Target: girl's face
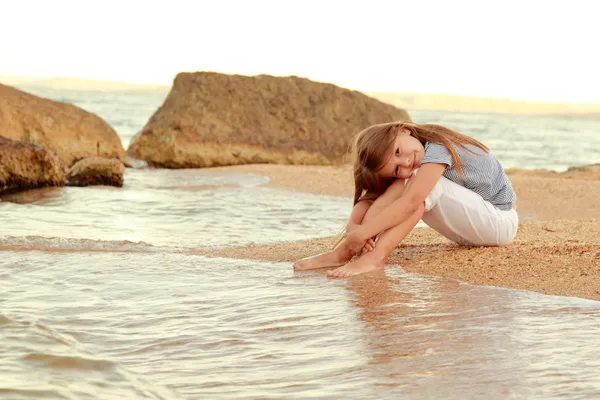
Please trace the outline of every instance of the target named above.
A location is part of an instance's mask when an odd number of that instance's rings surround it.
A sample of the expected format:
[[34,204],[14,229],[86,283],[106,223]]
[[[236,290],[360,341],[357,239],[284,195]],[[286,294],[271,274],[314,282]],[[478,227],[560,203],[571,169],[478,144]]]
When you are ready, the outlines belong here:
[[417,139],[410,135],[410,131],[406,129],[398,127],[396,133],[396,137],[392,140],[389,148],[384,157],[385,163],[378,173],[383,178],[389,179],[392,178],[400,178],[404,179],[409,178],[414,170],[420,166],[424,156],[424,147]]

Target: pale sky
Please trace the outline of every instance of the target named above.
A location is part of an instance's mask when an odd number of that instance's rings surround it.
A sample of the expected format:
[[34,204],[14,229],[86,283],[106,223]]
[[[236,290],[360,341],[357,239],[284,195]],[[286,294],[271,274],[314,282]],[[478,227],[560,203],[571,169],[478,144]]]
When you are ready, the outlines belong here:
[[201,70],[245,74],[297,75],[357,90],[438,93],[543,101],[600,103],[600,23],[600,4],[593,0],[545,1],[460,1],[401,1],[267,0],[162,1],[106,0],[52,1],[0,0],[0,75],[47,77],[63,76],[136,82],[170,84],[177,72]]

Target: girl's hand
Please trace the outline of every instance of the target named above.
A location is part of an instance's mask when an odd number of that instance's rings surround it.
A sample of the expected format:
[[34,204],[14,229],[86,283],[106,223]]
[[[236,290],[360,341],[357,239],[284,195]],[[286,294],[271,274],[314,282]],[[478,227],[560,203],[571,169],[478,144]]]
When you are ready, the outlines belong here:
[[342,245],[344,246],[347,251],[354,255],[359,254],[366,244],[367,244],[368,238],[363,238],[361,227],[360,226],[347,233],[347,236]]
[[361,252],[361,254],[372,251],[375,249],[375,240],[371,238],[367,240]]
[[[374,250],[375,246],[375,240],[371,239],[368,239],[361,251],[361,254]],[[359,227],[360,227],[360,224],[350,222],[346,225],[345,232],[346,234]]]

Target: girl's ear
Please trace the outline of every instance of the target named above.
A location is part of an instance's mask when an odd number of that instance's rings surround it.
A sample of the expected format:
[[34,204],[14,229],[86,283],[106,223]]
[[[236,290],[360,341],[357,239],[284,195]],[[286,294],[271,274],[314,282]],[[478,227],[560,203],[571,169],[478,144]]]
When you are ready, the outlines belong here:
[[411,131],[403,127],[398,127],[398,134],[407,136],[411,134]]

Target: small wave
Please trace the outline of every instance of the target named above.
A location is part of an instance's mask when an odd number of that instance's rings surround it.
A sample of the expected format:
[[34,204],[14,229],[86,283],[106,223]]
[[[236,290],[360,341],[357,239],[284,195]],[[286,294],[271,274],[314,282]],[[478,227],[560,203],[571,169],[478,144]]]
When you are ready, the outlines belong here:
[[75,398],[67,395],[64,390],[46,389],[24,389],[16,387],[0,387],[0,397],[10,399],[40,399],[65,398],[70,399]]
[[0,383],[0,397],[45,399],[46,398],[120,398],[169,399],[178,398],[177,394],[164,387],[158,386],[129,371],[114,360],[87,351],[82,344],[73,337],[62,333],[40,321],[23,315],[9,316],[0,313],[0,353],[3,357],[3,366],[7,368]]
[[165,247],[158,247],[144,242],[118,241],[108,241],[88,239],[77,239],[71,238],[30,236],[18,237],[7,236],[0,238],[0,250],[21,251],[30,251],[34,250],[43,251],[70,252],[88,251],[91,252],[141,252],[145,253],[162,252],[176,252],[180,249]]
[[39,363],[51,368],[70,368],[96,370],[104,370],[116,367],[115,363],[109,360],[90,357],[92,356],[82,354],[72,355],[51,354],[34,352],[28,354],[23,357],[24,361]]

